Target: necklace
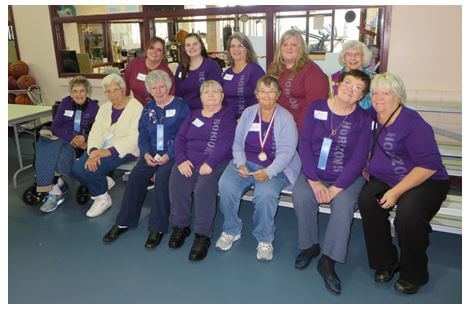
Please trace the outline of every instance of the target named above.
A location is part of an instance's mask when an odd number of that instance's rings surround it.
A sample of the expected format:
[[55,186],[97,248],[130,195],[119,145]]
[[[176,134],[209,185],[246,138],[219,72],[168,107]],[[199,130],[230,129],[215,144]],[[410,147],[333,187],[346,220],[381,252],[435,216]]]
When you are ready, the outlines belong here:
[[331,127],[331,131],[329,137],[332,137],[336,135],[337,131],[345,121],[347,118],[351,113],[346,115],[345,117],[338,126],[338,127],[334,129],[333,126],[333,113],[332,111],[330,118]]

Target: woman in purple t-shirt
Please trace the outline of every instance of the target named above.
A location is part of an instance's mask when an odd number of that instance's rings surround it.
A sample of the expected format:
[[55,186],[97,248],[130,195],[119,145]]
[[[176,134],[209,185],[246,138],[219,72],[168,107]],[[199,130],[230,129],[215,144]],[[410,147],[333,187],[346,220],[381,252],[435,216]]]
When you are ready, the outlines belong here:
[[227,43],[228,48],[227,53],[228,62],[230,66],[223,74],[224,105],[235,112],[237,120],[239,119],[244,109],[257,103],[257,99],[255,95],[255,89],[258,79],[266,73],[258,63],[257,56],[249,39],[244,33],[237,32],[231,35]]
[[175,74],[176,92],[176,96],[181,97],[189,106],[191,110],[194,110],[202,108],[202,104],[200,96],[200,87],[205,81],[214,80],[222,84],[222,71],[217,62],[209,58],[204,44],[201,38],[198,34],[192,33],[186,36],[183,43],[180,64],[177,69]]
[[[341,283],[334,269],[335,262],[345,263],[346,259],[349,236],[354,213],[357,208],[357,202],[360,191],[365,181],[362,174],[367,159],[369,142],[371,138],[371,117],[358,106],[359,100],[365,96],[369,90],[370,78],[363,72],[359,70],[352,70],[341,75],[337,97],[316,101],[308,107],[300,134],[299,151],[303,167],[303,173],[298,178],[293,190],[293,198],[294,208],[298,221],[298,242],[301,252],[297,257],[295,263],[296,269],[305,269],[314,257],[318,256],[321,249],[322,255],[317,265],[317,269],[323,278],[326,286],[333,294],[341,294]],[[319,243],[319,235],[318,218],[319,204],[330,204],[330,218],[320,248]]]
[[217,201],[218,181],[226,166],[232,157],[232,147],[236,123],[235,115],[232,111],[222,106],[223,94],[221,83],[210,79],[202,84],[200,91],[203,108],[192,111],[181,126],[175,140],[175,164],[172,170],[169,185],[170,207],[171,217],[175,226],[169,241],[169,248],[180,248],[191,231],[190,226],[191,221],[192,193],[194,202],[195,216],[194,226],[195,232],[195,238],[189,256],[189,260],[198,261],[205,258],[210,246]]
[[[447,195],[449,186],[449,178],[441,159],[432,128],[419,114],[403,105],[406,100],[406,92],[403,82],[397,75],[390,73],[376,75],[371,83],[372,105],[377,114],[368,166],[369,179],[360,194],[359,203],[363,224],[370,267],[376,270],[374,280],[381,283],[390,281],[397,270],[401,273],[394,286],[397,291],[407,294],[416,293],[422,285],[429,281],[427,251],[429,244],[430,221],[440,208]],[[389,218],[389,211],[398,204],[394,221],[401,256],[392,242]]]

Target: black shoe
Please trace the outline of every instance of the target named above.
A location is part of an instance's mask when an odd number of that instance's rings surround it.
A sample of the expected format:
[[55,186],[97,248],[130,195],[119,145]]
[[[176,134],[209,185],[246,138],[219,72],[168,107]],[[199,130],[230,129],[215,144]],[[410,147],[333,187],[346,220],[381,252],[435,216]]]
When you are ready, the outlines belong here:
[[332,293],[338,295],[341,293],[341,282],[336,273],[334,269],[334,261],[326,255],[322,255],[322,256],[317,265],[317,269],[323,279],[325,283],[326,288]]
[[127,231],[128,231],[128,227],[122,228],[114,224],[110,231],[106,233],[106,234],[103,238],[103,242],[106,243],[110,243],[117,239],[119,236]]
[[208,250],[210,246],[210,238],[206,236],[202,235],[196,233],[194,241],[191,250],[189,254],[189,260],[195,261],[199,261],[203,259],[207,256]]
[[190,235],[191,231],[189,227],[180,228],[178,227],[174,227],[174,228],[169,241],[169,247],[172,248],[179,248],[183,245],[186,238],[186,237]]
[[398,279],[395,284],[394,287],[396,291],[406,294],[413,294],[417,293],[420,287],[420,286],[415,285],[403,280],[399,279]]
[[309,248],[304,250],[296,257],[295,264],[295,268],[298,269],[304,269],[310,264],[311,260],[320,254],[320,248],[319,244],[314,244],[313,246]]
[[376,270],[374,277],[375,282],[382,283],[383,283],[387,282],[391,280],[398,269],[398,264],[396,264],[391,270],[387,270],[379,269]]
[[161,232],[153,230],[150,230],[147,240],[145,244],[145,248],[149,249],[154,248],[159,245],[162,238],[164,234]]

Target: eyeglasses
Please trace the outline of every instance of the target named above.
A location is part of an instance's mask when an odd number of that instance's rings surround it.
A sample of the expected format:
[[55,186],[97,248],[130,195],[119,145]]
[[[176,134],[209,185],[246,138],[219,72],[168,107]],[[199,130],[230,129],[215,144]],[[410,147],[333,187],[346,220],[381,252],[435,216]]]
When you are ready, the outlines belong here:
[[349,52],[348,52],[344,54],[345,57],[350,58],[361,58],[363,56],[362,53],[358,52],[353,53]]
[[261,90],[256,93],[260,96],[276,97],[275,96],[277,95],[276,91],[267,91]]
[[361,85],[353,84],[348,80],[343,80],[340,84],[346,87],[351,87],[352,91],[359,94],[363,93],[364,89]]

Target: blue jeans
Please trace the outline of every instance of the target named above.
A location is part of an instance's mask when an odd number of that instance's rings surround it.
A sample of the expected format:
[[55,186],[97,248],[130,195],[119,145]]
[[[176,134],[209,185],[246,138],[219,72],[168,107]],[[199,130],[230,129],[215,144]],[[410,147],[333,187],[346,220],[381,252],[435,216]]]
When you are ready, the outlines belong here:
[[75,149],[67,142],[61,139],[53,140],[46,137],[40,136],[36,144],[35,166],[36,172],[37,191],[42,192],[48,192],[52,190],[54,178],[56,173],[62,175],[69,176],[73,165],[76,161]]
[[[347,249],[351,226],[353,219],[354,213],[358,208],[357,201],[361,190],[365,182],[364,178],[360,176],[349,186],[341,191],[330,203],[331,215],[324,236],[322,246],[322,253],[339,262],[344,263],[346,259]],[[300,249],[306,249],[319,242],[318,215],[319,207],[312,189],[309,185],[304,175],[301,172],[293,189],[293,198],[294,208],[298,221],[298,236]],[[328,186],[332,183],[322,182]]]
[[84,185],[88,187],[91,196],[98,196],[107,192],[108,186],[106,177],[108,173],[116,168],[121,165],[131,161],[135,156],[128,154],[122,158],[117,156],[113,156],[105,157],[101,158],[101,163],[95,172],[87,170],[84,166],[89,157],[87,153],[84,153],[82,157],[73,165],[72,172],[72,177],[76,178]]
[[[244,179],[239,174],[236,170],[238,168],[231,161],[225,170],[219,181],[220,209],[224,217],[223,231],[231,235],[237,235],[241,233],[242,229],[242,221],[238,215],[240,200],[244,193],[254,186],[253,205],[254,203],[254,212],[253,216],[254,228],[253,234],[257,241],[271,243],[274,239],[275,226],[274,219],[277,209],[279,198],[281,191],[289,185],[289,181],[283,172],[268,180],[263,182],[257,182],[251,175]],[[256,171],[265,167],[247,161],[246,166],[251,171]]]

